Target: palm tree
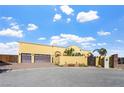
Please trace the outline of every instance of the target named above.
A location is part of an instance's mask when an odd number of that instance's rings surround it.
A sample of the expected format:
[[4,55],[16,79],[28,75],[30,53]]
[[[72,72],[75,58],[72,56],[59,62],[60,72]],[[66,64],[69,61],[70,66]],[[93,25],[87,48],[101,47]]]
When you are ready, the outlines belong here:
[[68,51],[70,51],[70,55],[71,57],[74,51],[74,49],[72,48]]
[[68,56],[72,56],[74,51],[76,51],[72,48],[68,49],[65,49],[64,54]]
[[107,52],[108,51],[104,48],[100,48],[102,49],[97,49],[93,50],[93,52],[97,51],[98,52],[100,56],[106,56]]
[[97,51],[99,54],[100,55],[99,60],[99,64],[102,65],[101,60],[101,56],[106,56],[107,52],[108,51],[104,48],[99,48],[101,49],[97,49],[93,50],[93,52]]

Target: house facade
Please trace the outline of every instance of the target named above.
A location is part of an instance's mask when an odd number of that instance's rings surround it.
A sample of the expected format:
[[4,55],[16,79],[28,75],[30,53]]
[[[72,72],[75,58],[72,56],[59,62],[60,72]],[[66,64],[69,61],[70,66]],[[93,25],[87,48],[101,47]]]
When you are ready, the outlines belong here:
[[[37,63],[46,62],[50,62],[54,64],[62,65],[73,64],[82,64],[87,66],[88,64],[88,56],[90,55],[90,51],[83,50],[80,48],[76,46],[72,46],[66,47],[68,48],[62,47],[52,46],[39,44],[31,43],[23,42],[19,42],[19,46],[18,59],[18,63]],[[72,48],[76,51],[73,52],[80,53],[80,56],[74,56],[76,55],[71,56],[68,56],[64,54],[66,49],[69,49]]]

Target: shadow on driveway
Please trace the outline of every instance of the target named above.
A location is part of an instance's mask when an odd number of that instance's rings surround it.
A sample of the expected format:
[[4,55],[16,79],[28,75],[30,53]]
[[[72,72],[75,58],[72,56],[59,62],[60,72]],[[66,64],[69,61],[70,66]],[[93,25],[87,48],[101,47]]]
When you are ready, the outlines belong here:
[[3,62],[5,61],[0,61],[0,66],[11,65],[13,64],[5,62]]
[[0,61],[0,74],[8,71],[11,71],[12,69],[5,68],[6,66],[11,65],[13,65],[11,63],[7,63],[7,62]]
[[0,74],[8,71],[11,71],[13,69],[0,69]]

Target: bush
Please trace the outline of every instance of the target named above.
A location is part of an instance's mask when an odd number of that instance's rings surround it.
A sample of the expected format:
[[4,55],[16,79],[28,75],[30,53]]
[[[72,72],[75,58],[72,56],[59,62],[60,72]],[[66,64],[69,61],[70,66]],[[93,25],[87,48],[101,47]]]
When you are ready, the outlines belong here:
[[63,67],[65,65],[59,65],[57,66]]
[[76,65],[74,64],[68,64],[69,67],[74,67]]
[[79,67],[88,67],[84,64],[79,64]]
[[83,64],[79,64],[79,67],[83,67],[84,65]]
[[55,65],[59,66],[58,62],[57,64],[56,62]]

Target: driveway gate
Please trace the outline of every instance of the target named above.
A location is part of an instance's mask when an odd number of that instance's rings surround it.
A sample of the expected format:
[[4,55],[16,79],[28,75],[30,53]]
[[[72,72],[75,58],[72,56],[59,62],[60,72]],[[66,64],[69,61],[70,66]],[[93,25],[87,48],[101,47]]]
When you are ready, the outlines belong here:
[[96,61],[96,57],[95,57],[92,55],[88,57],[88,66],[95,66],[96,64],[95,59]]

